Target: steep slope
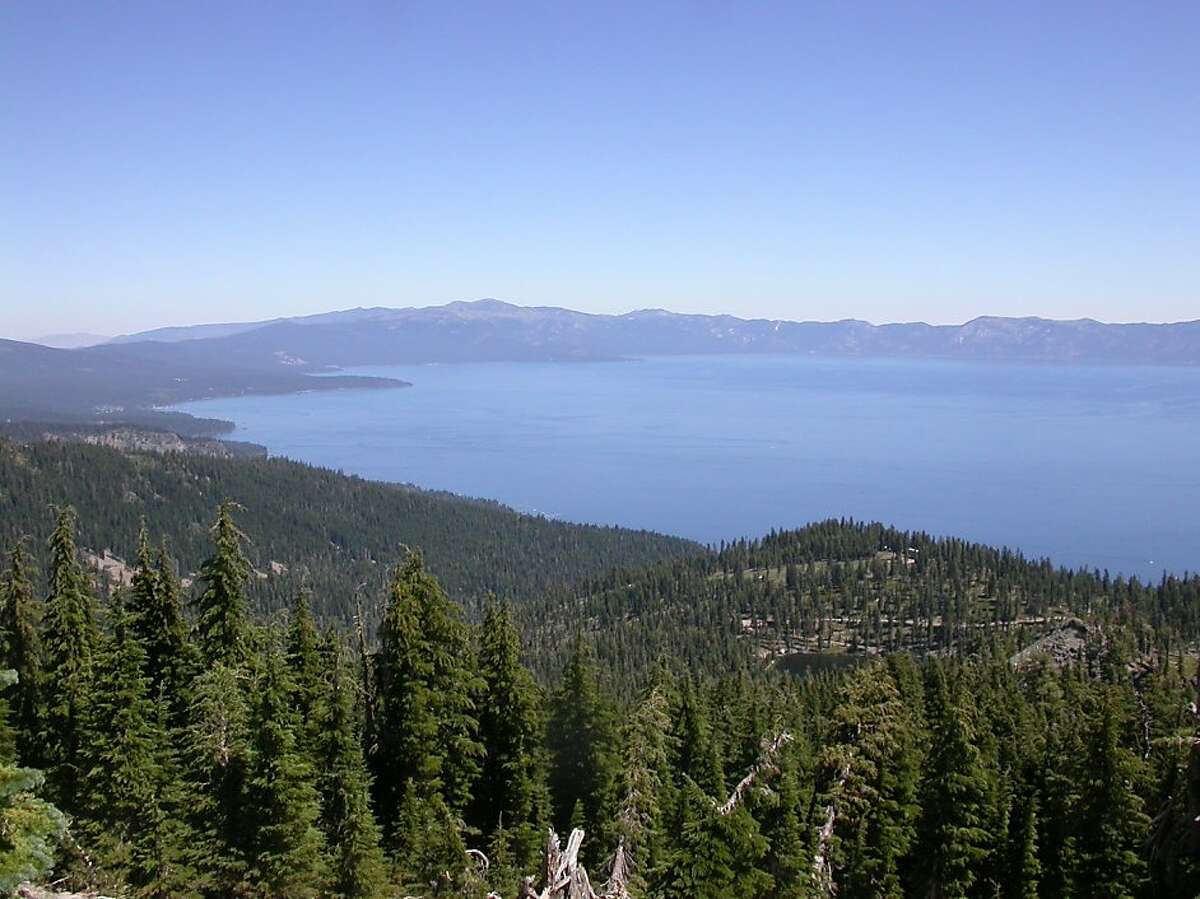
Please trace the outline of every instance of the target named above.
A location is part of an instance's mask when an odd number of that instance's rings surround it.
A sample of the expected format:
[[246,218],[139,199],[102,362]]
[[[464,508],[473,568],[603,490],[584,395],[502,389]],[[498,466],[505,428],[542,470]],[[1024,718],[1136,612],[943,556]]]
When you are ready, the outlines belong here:
[[79,512],[80,543],[99,555],[107,548],[117,557],[132,558],[140,520],[145,519],[168,544],[185,574],[195,571],[209,550],[209,527],[218,503],[229,498],[243,505],[238,520],[252,540],[252,561],[261,574],[255,597],[263,608],[287,604],[304,581],[313,589],[313,603],[327,620],[346,622],[353,613],[357,592],[374,602],[391,565],[408,554],[406,547],[420,548],[431,568],[455,597],[472,603],[489,592],[526,599],[551,587],[604,573],[614,566],[634,566],[700,551],[693,542],[646,532],[564,523],[521,514],[495,503],[367,481],[283,460],[227,459],[177,454],[127,454],[103,447],[64,443],[0,443],[0,547],[8,548],[20,536],[29,536],[29,548],[40,556],[53,521],[52,504],[73,504]]

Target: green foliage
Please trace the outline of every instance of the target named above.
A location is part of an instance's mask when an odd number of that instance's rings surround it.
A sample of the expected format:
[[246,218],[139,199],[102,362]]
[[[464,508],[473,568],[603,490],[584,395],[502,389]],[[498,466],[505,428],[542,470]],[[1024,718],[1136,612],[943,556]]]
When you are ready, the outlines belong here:
[[329,850],[330,888],[334,895],[343,899],[362,899],[379,895],[386,878],[386,864],[381,845],[381,834],[370,805],[370,786],[355,716],[351,681],[346,674],[342,653],[338,651],[333,654],[333,668],[328,687],[328,697],[320,706],[321,713],[316,730],[316,753],[321,812],[319,823]]
[[440,795],[450,811],[460,815],[468,804],[484,750],[477,740],[478,728],[474,700],[480,688],[467,629],[460,612],[425,568],[419,554],[414,553],[394,574],[388,607],[380,628],[380,646],[374,661],[377,698],[376,746],[374,753],[377,805],[390,837],[395,837],[396,812],[411,783],[423,796]]
[[[7,687],[15,727],[0,727],[0,877],[61,877],[120,896],[274,897],[483,896],[483,873],[473,849],[491,856],[488,884],[510,898],[520,874],[535,872],[543,825],[585,827],[584,860],[597,883],[620,839],[632,860],[633,897],[870,897],[1195,896],[1199,885],[1200,733],[1192,712],[1197,582],[1167,578],[1154,587],[1030,563],[1013,554],[854,522],[829,522],[638,571],[617,571],[565,592],[554,589],[588,567],[574,561],[537,573],[511,571],[537,554],[518,550],[496,577],[530,592],[485,607],[477,629],[415,553],[395,569],[385,592],[370,560],[340,558],[387,541],[375,534],[333,539],[299,508],[324,509],[339,528],[351,519],[314,497],[379,504],[355,522],[385,532],[398,490],[256,461],[252,470],[298,498],[277,528],[243,538],[228,504],[221,506],[191,604],[173,562],[142,533],[129,590],[95,589],[82,568],[71,511],[58,515],[46,567],[43,616],[33,565],[19,546],[0,577],[0,651],[31,683]],[[225,469],[194,460],[98,456],[63,448],[36,448],[18,463],[0,443],[0,463],[20,492],[31,460],[64,474],[101,459],[175,503],[153,525],[191,558],[206,529],[179,521]],[[48,873],[64,819],[35,795],[39,776],[18,766],[14,750],[45,752],[49,784],[73,819],[57,872]],[[1077,647],[1051,661],[1015,655],[1072,609],[1082,616]],[[718,809],[728,790],[757,760],[761,736],[786,730],[796,739],[724,815]],[[278,547],[322,547],[311,557],[284,557],[326,586],[309,595],[270,563]],[[472,506],[446,533],[512,519],[493,508]],[[472,590],[490,580],[462,560],[482,544],[465,536],[447,570],[476,572]],[[338,627],[361,603],[365,627],[351,654]],[[788,648],[809,652],[805,678],[783,675]],[[294,606],[285,626],[255,622],[287,602]],[[0,531],[24,529],[24,497]],[[280,502],[242,519],[283,515]],[[107,521],[126,523],[128,510],[115,504]]]
[[[18,444],[0,438],[0,546],[12,546],[25,534],[38,546],[50,536],[47,505],[69,503],[79,511],[80,545],[98,550],[106,546],[123,559],[135,560],[142,519],[168,541],[182,576],[191,578],[211,552],[210,532],[202,525],[222,501],[232,498],[241,504],[238,522],[255,540],[244,548],[255,569],[268,576],[251,578],[246,596],[253,610],[271,612],[289,607],[304,582],[312,589],[315,617],[324,624],[348,624],[356,610],[356,587],[371,595],[386,587],[387,573],[405,558],[404,545],[421,547],[430,570],[453,596],[474,607],[491,591],[504,598],[528,600],[553,587],[600,575],[617,566],[632,567],[700,551],[696,543],[649,532],[566,523],[520,514],[502,505],[408,486],[377,483],[282,459],[225,459],[185,454],[124,453],[104,447],[61,441]],[[369,632],[379,623],[373,608],[367,608]]]
[[926,711],[929,723],[930,749],[922,772],[921,811],[914,878],[918,894],[963,899],[968,896],[991,847],[986,825],[987,784],[973,725],[973,709],[960,697],[952,697],[943,668],[934,662],[928,672]]
[[616,798],[615,794],[618,759],[614,709],[601,691],[585,644],[577,638],[571,660],[551,701],[548,728],[548,744],[550,752],[550,781],[555,825],[565,832],[568,825],[581,826],[592,836],[589,857],[609,844],[612,834]]
[[41,608],[36,599],[28,560],[23,545],[19,540],[10,554],[7,568],[0,576],[0,637],[2,641],[1,665],[16,672],[18,679],[12,690],[19,757],[31,763],[38,763],[42,756],[40,739],[43,695],[43,682],[41,633]]
[[184,689],[192,663],[192,648],[183,614],[180,584],[164,547],[155,551],[150,545],[148,533],[143,525],[139,533],[136,565],[126,603],[130,618],[128,626],[145,649],[145,670],[152,693],[162,691],[171,696],[178,696]]
[[[52,868],[56,848],[66,825],[63,815],[53,806],[36,796],[44,781],[40,771],[18,766],[11,755],[2,755],[0,759],[0,891],[7,893],[14,890],[20,882],[46,876]],[[18,680],[17,671],[0,669],[0,689],[9,690]],[[0,697],[0,726],[7,727],[8,706],[6,698]]]
[[46,602],[44,631],[46,700],[44,720],[45,754],[49,767],[48,778],[51,794],[65,811],[73,812],[80,806],[80,784],[84,763],[81,757],[83,735],[92,693],[94,648],[97,640],[97,627],[90,583],[79,562],[75,541],[75,513],[68,507],[59,510],[56,527],[50,538],[49,595]]
[[522,663],[520,639],[507,604],[488,602],[480,631],[477,657],[479,684],[475,705],[478,711],[479,739],[484,751],[479,780],[475,787],[470,819],[488,836],[502,826],[508,831],[509,849],[522,864],[531,862],[533,853],[540,841],[540,831],[534,822],[544,791],[541,751],[542,733],[540,697],[531,674]]
[[665,899],[748,899],[762,895],[772,887],[772,878],[759,865],[766,855],[768,846],[752,816],[742,808],[729,815],[718,814],[715,802],[693,781],[685,776],[673,816],[674,845],[654,878],[654,894]]
[[143,897],[182,896],[188,889],[192,874],[183,861],[191,837],[186,824],[183,786],[173,752],[164,703],[157,703],[149,696],[150,684],[145,675],[146,653],[131,629],[128,614],[118,606],[114,616],[115,633],[104,641],[96,657],[97,673],[82,752],[85,763],[82,787],[86,805],[82,810],[80,835],[94,848],[98,865],[119,883],[127,883]]
[[252,568],[242,548],[246,538],[233,521],[234,503],[223,502],[212,529],[214,545],[213,553],[200,567],[200,579],[203,589],[194,604],[196,615],[196,638],[203,657],[208,664],[221,663],[237,666],[246,663],[250,653],[245,590]]
[[324,894],[326,874],[324,837],[317,825],[321,809],[314,774],[303,753],[296,746],[297,717],[290,703],[292,688],[281,652],[270,650],[253,681],[250,728],[251,752],[244,800],[241,811],[248,823],[246,894],[250,896],[304,899]]

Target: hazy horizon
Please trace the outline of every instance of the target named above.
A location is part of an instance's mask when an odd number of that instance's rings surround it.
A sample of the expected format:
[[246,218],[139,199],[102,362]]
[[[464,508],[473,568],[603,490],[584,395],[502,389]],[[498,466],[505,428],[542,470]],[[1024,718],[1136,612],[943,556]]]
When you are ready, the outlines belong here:
[[470,303],[496,301],[524,308],[540,308],[557,309],[599,315],[623,315],[641,312],[661,311],[673,314],[721,315],[729,314],[742,319],[833,322],[847,320],[859,320],[875,326],[894,324],[926,324],[938,326],[959,326],[978,318],[1039,318],[1054,321],[1077,321],[1090,320],[1105,324],[1179,324],[1200,321],[1200,317],[1167,321],[1134,320],[1119,321],[1083,316],[1072,319],[1051,319],[1045,316],[999,316],[986,313],[959,321],[932,322],[916,319],[889,321],[873,321],[852,315],[834,319],[783,319],[762,315],[726,313],[692,312],[661,307],[639,307],[609,312],[605,311],[597,312],[579,308],[566,304],[540,304],[536,305],[492,297],[481,297],[469,300],[450,300],[443,303],[425,303],[401,306],[397,305],[355,306],[332,308],[292,315],[220,320],[181,321],[137,327],[127,331],[107,333],[78,330],[48,331],[29,335],[13,335],[0,333],[0,338],[37,342],[41,339],[94,337],[107,340],[152,331],[183,327],[252,324],[267,321],[372,309],[400,310],[409,309],[438,308],[455,303]]
[[892,4],[868,10],[770,3],[750,8],[691,2],[652,4],[377,5],[216,4],[171,7],[136,1],[111,7],[59,3],[11,4],[0,10],[0,109],[15,138],[0,161],[0,183],[9,213],[0,222],[0,331],[25,338],[66,331],[120,334],[162,326],[300,315],[356,306],[416,306],[487,295],[606,314],[647,307],[772,319],[961,322],[983,315],[1160,322],[1193,319],[1200,308],[1200,172],[1194,86],[1200,73],[1190,38],[1200,30],[1200,6],[1161,4],[1153,13],[1117,5],[988,3],[957,7]]

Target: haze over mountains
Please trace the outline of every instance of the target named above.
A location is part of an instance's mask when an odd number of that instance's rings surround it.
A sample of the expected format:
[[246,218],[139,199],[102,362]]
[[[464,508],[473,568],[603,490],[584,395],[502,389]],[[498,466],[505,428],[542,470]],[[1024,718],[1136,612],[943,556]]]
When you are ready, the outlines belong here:
[[1074,364],[1200,365],[1200,321],[1165,324],[1107,324],[1091,320],[1055,321],[1037,318],[981,317],[961,325],[913,323],[874,325],[863,321],[805,322],[684,314],[649,308],[620,315],[589,314],[556,307],[524,307],[491,299],[420,308],[364,308],[270,321],[164,328],[119,337],[105,344],[67,350],[14,341],[0,341],[0,416],[27,419],[40,416],[86,417],[220,395],[357,387],[403,386],[402,382],[379,379],[311,377],[345,367],[432,362],[545,361],[615,360],[648,355],[775,353],[821,356],[950,359],[962,361]]
[[610,359],[649,354],[697,354],[741,352],[803,353],[817,355],[941,357],[974,360],[1074,363],[1200,364],[1200,321],[1171,324],[1107,324],[1092,320],[1056,321],[1038,318],[980,317],[961,325],[930,325],[918,322],[877,325],[853,319],[832,322],[747,319],[726,315],[679,314],[659,309],[639,310],[620,315],[589,314],[556,307],[525,307],[491,299],[417,308],[366,308],[257,322],[156,329],[116,338],[113,343],[216,341],[248,360],[291,357],[317,366],[447,361]]

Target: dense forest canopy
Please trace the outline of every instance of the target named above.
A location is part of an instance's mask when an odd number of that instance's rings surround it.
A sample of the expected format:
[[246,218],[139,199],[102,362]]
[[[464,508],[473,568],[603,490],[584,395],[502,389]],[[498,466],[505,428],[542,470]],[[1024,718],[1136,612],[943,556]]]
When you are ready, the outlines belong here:
[[[119,896],[384,897],[867,897],[1195,896],[1200,890],[1200,725],[1195,715],[1198,580],[1179,576],[1153,585],[1059,568],[1006,551],[872,524],[833,520],[706,552],[666,537],[526,519],[498,506],[364,482],[292,463],[138,455],[65,444],[0,444],[0,530],[6,551],[0,583],[1,720],[0,889],[34,877]],[[84,548],[115,547],[129,561],[128,577],[97,576]],[[280,561],[308,577],[271,573]],[[358,565],[371,565],[377,577],[358,582]],[[797,659],[814,674],[791,677]],[[548,828],[571,839],[547,843]]]
[[533,596],[554,585],[602,574],[615,566],[630,567],[700,551],[696,543],[644,531],[571,524],[518,513],[499,504],[399,485],[381,484],[281,459],[225,459],[189,454],[122,453],[112,449],[62,441],[17,443],[0,439],[0,541],[9,544],[24,534],[34,546],[43,544],[54,524],[51,505],[70,504],[77,510],[80,545],[97,554],[107,549],[128,562],[134,558],[140,521],[150,521],[157,539],[166,541],[183,577],[193,579],[208,550],[211,510],[227,498],[240,504],[239,519],[253,539],[245,548],[256,572],[249,590],[251,604],[264,611],[287,607],[302,582],[310,587],[319,620],[347,624],[355,612],[355,595],[378,594],[392,564],[406,557],[406,546],[420,548],[430,568],[457,599],[477,605],[490,591],[502,597]]

